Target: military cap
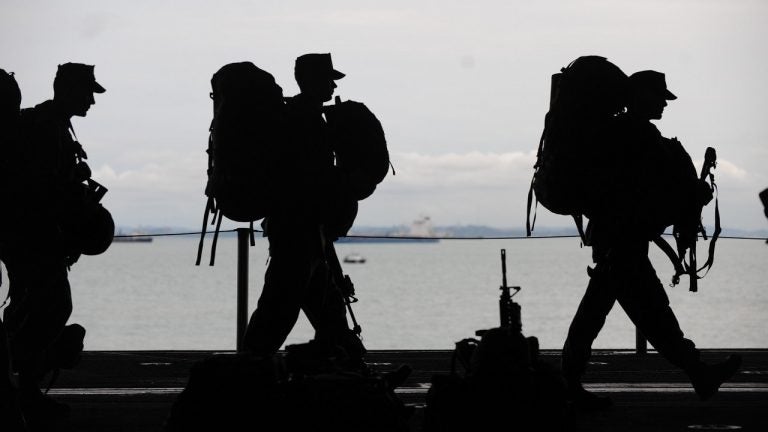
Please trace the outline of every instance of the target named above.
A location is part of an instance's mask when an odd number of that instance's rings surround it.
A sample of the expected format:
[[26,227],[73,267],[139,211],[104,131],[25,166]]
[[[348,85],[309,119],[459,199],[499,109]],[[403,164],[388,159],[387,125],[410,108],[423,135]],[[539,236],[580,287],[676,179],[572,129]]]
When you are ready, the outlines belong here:
[[94,69],[94,65],[87,65],[79,63],[64,63],[66,64],[59,65],[54,82],[54,86],[79,85],[83,85],[87,86],[95,93],[104,93],[106,90],[95,80]]
[[637,90],[648,91],[661,96],[667,100],[674,100],[678,98],[667,89],[665,78],[665,74],[656,71],[648,70],[633,73],[629,78],[630,85],[633,90]]
[[345,74],[334,69],[333,67],[330,53],[319,54],[313,53],[302,55],[296,59],[294,72],[296,77],[318,77],[329,78],[333,80],[337,80],[343,78]]

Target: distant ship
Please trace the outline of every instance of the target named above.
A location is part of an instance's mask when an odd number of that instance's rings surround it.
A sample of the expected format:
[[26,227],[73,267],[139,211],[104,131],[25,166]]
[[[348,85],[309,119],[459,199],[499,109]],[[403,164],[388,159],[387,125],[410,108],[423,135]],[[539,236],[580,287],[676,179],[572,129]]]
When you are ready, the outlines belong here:
[[153,241],[153,237],[149,236],[144,233],[136,232],[128,234],[118,231],[113,239],[113,242],[134,242],[145,243]]
[[335,243],[411,243],[415,242],[422,243],[435,243],[439,241],[440,234],[435,232],[433,228],[430,216],[422,216],[413,222],[407,232],[403,230],[390,232],[380,235],[368,234],[361,232],[351,232],[348,237],[341,237]]

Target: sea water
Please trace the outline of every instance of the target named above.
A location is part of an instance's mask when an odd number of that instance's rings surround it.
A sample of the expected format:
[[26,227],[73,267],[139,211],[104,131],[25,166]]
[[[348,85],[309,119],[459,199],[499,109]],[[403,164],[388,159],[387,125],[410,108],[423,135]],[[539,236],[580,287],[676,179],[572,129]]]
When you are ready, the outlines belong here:
[[[522,308],[523,333],[538,337],[543,348],[561,348],[570,322],[588,282],[586,267],[591,264],[590,249],[581,247],[578,239],[530,239],[522,240],[445,240],[435,243],[348,243],[336,245],[340,259],[354,252],[366,258],[365,264],[342,264],[355,284],[358,300],[353,307],[368,349],[451,349],[457,340],[474,336],[474,331],[499,325],[498,301],[501,282],[500,249],[506,249],[508,285],[522,287],[514,299]],[[236,328],[236,238],[220,237],[215,266],[207,266],[209,236],[202,266],[194,266],[197,244],[196,236],[184,237],[156,237],[152,243],[114,243],[104,255],[82,258],[70,271],[74,310],[70,321],[80,323],[87,329],[86,350],[226,350],[235,348]],[[706,277],[699,281],[699,293],[689,293],[687,276],[678,286],[666,289],[684,334],[702,348],[768,348],[768,246],[760,240],[719,240],[715,265]],[[632,348],[635,342],[635,328],[616,303],[594,347],[602,348]],[[259,237],[250,249],[249,313],[254,309],[262,286],[268,255],[268,240]],[[668,286],[673,270],[666,257],[652,246],[652,260],[663,283]],[[311,327],[302,315],[286,344],[306,342],[314,335]],[[705,247],[700,246],[700,262],[706,254]],[[0,289],[4,297],[7,284]]]

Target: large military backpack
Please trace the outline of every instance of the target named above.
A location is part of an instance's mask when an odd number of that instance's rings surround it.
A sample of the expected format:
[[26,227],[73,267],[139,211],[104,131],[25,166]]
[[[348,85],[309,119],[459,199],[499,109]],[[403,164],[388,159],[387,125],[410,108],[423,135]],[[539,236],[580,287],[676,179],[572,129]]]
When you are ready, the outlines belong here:
[[336,165],[348,174],[348,190],[354,199],[361,200],[370,196],[386,176],[391,166],[385,136],[381,124],[374,114],[362,103],[349,100],[343,102],[337,96],[334,104],[324,109],[330,131],[333,148],[336,158]]
[[331,199],[330,207],[332,215],[326,223],[326,229],[334,237],[344,236],[351,229],[358,210],[358,201],[369,197],[386,176],[391,166],[383,128],[374,114],[362,103],[349,100],[344,102],[337,96],[333,105],[327,106],[323,109],[327,121],[330,141],[335,155],[336,165],[342,174],[340,181]]
[[214,264],[216,243],[223,216],[235,222],[249,222],[252,228],[253,222],[263,218],[269,214],[273,201],[273,156],[282,137],[285,105],[282,90],[271,74],[257,67],[252,62],[240,62],[225,65],[214,74],[211,80],[213,105],[213,119],[211,124],[208,145],[208,178],[205,194],[208,198],[205,210],[196,264],[200,265],[204,238],[210,213],[216,227],[211,254],[210,265]]
[[[10,113],[18,114],[21,101],[21,93],[17,82],[13,73],[0,69],[0,107],[3,115]],[[7,119],[3,119],[4,122]]]
[[[0,117],[0,129],[0,172],[0,196],[6,197],[10,187],[9,182],[12,163],[11,159],[12,147],[17,138],[17,132],[21,95],[20,90],[13,73],[0,69]],[[4,230],[8,230],[7,223],[7,210],[0,213],[0,241],[4,235]]]
[[527,230],[529,236],[535,222],[535,213],[531,222],[531,209],[534,198],[553,213],[574,216],[579,227],[582,215],[589,216],[600,196],[600,187],[605,177],[606,164],[602,162],[610,141],[611,121],[626,105],[628,78],[619,68],[603,57],[595,56],[582,56],[552,76],[550,108],[545,118],[545,126],[539,144],[534,172],[528,197],[528,215]]

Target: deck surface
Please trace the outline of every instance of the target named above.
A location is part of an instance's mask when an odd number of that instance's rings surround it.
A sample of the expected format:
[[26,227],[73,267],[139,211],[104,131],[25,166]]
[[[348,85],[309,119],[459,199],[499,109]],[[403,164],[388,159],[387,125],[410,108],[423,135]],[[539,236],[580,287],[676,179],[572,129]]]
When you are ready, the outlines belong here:
[[[629,351],[596,351],[585,382],[588,389],[611,396],[615,405],[611,410],[599,413],[568,412],[568,431],[674,431],[697,430],[690,425],[723,425],[740,426],[741,430],[768,431],[768,350],[728,350],[739,353],[744,357],[743,369],[708,402],[699,401],[684,374],[655,353],[639,356]],[[190,367],[194,362],[215,354],[207,351],[180,352],[141,351],[121,352],[92,352],[84,352],[82,363],[74,370],[64,371],[50,392],[53,397],[72,406],[72,415],[65,430],[84,431],[160,431],[172,403],[187,382]],[[421,431],[421,416],[427,390],[433,374],[447,373],[450,366],[451,351],[371,351],[366,360],[377,370],[384,371],[406,363],[413,368],[413,373],[397,393],[405,403],[416,405],[417,409],[411,420],[411,431]],[[705,350],[703,356],[705,361],[714,362],[724,358],[727,352],[718,350]],[[546,351],[542,354],[547,362],[559,365],[560,351]]]

